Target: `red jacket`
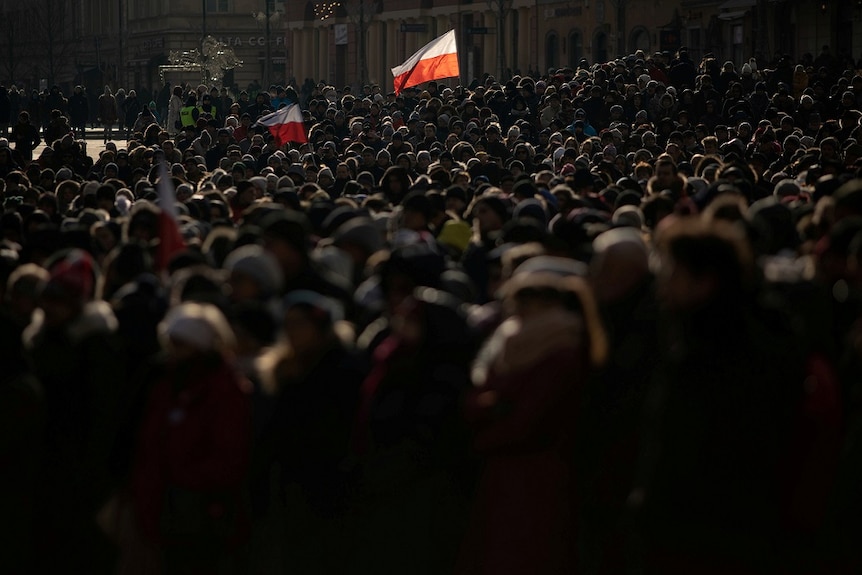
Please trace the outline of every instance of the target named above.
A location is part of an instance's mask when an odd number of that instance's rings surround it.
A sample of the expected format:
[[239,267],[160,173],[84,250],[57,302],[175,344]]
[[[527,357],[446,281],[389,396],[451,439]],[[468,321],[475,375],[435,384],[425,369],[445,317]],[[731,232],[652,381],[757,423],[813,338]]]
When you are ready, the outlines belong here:
[[203,359],[181,373],[177,366],[169,366],[162,378],[155,382],[141,426],[132,483],[136,509],[144,534],[152,540],[165,542],[160,525],[168,488],[174,488],[192,493],[218,493],[222,499],[201,510],[208,520],[218,519],[232,506],[232,541],[240,541],[244,533],[246,520],[240,504],[242,487],[249,461],[251,430],[250,402],[242,388],[243,379],[220,357]]
[[[576,489],[573,460],[574,429],[588,367],[583,336],[577,324],[560,318],[543,318],[559,324],[559,330],[541,329],[543,325],[523,326],[501,346],[512,359],[492,362],[485,382],[468,398],[466,415],[476,427],[475,448],[485,461],[480,481],[470,529],[463,546],[458,573],[509,575],[532,573],[538,575],[574,572],[576,563],[577,527],[575,515]],[[494,392],[498,398],[495,405],[483,404],[479,396],[484,392]],[[507,330],[505,323],[497,333]],[[543,332],[547,338],[534,337]]]

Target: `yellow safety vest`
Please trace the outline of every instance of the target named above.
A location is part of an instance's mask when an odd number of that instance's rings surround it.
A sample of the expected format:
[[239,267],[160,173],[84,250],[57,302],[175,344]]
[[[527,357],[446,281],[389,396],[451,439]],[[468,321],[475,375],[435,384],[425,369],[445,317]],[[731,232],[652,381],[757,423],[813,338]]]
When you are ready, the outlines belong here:
[[187,106],[180,109],[180,115],[181,125],[184,127],[189,127],[197,125],[193,115],[195,108],[194,106]]

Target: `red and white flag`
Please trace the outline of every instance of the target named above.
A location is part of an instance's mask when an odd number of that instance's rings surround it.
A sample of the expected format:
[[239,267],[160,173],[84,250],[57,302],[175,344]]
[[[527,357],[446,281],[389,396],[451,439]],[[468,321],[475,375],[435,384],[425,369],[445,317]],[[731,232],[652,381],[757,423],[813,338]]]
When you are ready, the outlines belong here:
[[460,76],[458,60],[455,31],[451,30],[427,44],[410,57],[407,61],[400,65],[391,69],[394,79],[394,91],[398,95],[403,89],[433,80]]
[[159,243],[157,247],[155,258],[156,268],[160,271],[166,270],[172,257],[186,248],[186,244],[179,227],[178,214],[176,207],[176,196],[172,180],[167,171],[166,162],[160,162],[158,185],[159,205],[160,210],[159,219]]
[[298,104],[291,104],[258,119],[257,124],[267,126],[274,138],[277,146],[281,146],[288,142],[295,142],[304,143],[308,141],[303,119],[302,113]]

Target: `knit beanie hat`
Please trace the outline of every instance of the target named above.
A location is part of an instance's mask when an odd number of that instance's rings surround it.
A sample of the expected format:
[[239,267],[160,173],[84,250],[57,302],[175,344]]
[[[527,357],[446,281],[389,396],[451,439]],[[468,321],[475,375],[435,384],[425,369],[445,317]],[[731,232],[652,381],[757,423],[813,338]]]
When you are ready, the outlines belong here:
[[468,246],[472,237],[472,230],[469,224],[463,221],[457,220],[447,220],[444,224],[437,238],[438,242],[445,246],[452,247],[460,252],[464,252]]
[[73,249],[59,254],[47,266],[50,277],[43,293],[45,296],[85,303],[93,298],[96,280],[96,270],[94,261],[88,253],[80,249]]
[[231,273],[238,273],[250,278],[256,283],[265,297],[273,296],[281,290],[283,283],[283,275],[278,263],[274,257],[261,246],[254,244],[250,244],[238,248],[230,253],[225,260],[224,269]]

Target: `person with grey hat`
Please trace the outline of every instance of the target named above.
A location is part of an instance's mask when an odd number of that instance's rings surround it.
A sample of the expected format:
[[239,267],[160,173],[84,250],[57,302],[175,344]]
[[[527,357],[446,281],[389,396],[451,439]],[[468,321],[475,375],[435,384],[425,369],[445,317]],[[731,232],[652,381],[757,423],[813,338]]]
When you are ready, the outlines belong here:
[[222,265],[229,275],[228,279],[229,295],[232,301],[237,303],[252,300],[264,301],[280,294],[283,284],[283,275],[276,259],[259,245],[247,245],[236,249],[229,254]]

